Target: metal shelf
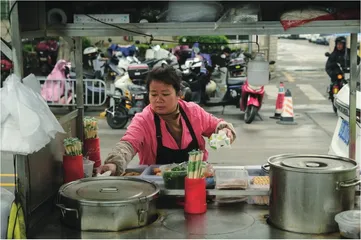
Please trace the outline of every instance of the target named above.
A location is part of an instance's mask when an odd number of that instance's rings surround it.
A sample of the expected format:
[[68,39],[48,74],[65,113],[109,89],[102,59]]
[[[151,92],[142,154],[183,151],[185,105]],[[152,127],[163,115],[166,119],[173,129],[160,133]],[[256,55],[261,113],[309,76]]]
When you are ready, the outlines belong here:
[[[309,23],[299,27],[288,29],[290,30],[285,31],[279,21],[273,21],[246,23],[238,23],[236,24],[230,23],[150,23],[118,24],[119,27],[138,32],[155,36],[172,36],[187,35],[191,36],[210,35],[266,35],[289,34],[323,34],[346,33],[360,33],[360,21],[356,20],[331,20],[329,21],[317,21]],[[101,36],[114,36],[131,35],[136,36],[137,34],[132,33],[99,23],[99,24],[90,23],[92,24],[68,24],[60,26],[48,26],[46,32],[46,36],[69,36],[73,37],[78,36],[86,36],[90,37]],[[23,32],[23,36],[31,36],[32,32]]]
[[[207,195],[216,196],[268,196],[269,194],[269,190],[267,189],[263,190],[261,189],[257,189],[237,190],[224,190],[210,189],[208,190],[207,191]],[[162,195],[173,196],[184,196],[184,190],[180,189],[181,190],[163,189],[162,188],[161,193]]]

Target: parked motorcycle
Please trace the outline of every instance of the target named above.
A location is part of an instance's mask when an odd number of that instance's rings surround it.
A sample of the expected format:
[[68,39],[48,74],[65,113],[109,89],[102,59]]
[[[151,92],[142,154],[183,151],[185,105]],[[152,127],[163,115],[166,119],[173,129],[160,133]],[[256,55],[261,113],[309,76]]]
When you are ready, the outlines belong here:
[[43,41],[39,42],[36,46],[36,51],[38,55],[39,60],[39,64],[42,74],[46,76],[47,75],[51,72],[54,67],[56,63],[57,56],[59,45],[57,41],[53,40],[49,40],[47,41]]
[[[333,110],[336,114],[337,113],[337,109],[334,102],[335,97],[344,85],[347,84],[350,78],[350,69],[348,68],[343,69],[341,65],[338,63],[337,62],[338,69],[335,73],[337,77],[337,81],[331,82],[331,83],[327,88],[326,92],[327,92],[329,96],[329,100],[331,101]],[[328,57],[330,56],[330,53],[326,52],[328,53],[325,53],[325,56]]]
[[[212,62],[214,66],[207,65],[207,61],[204,62],[207,70],[206,73],[202,73],[197,75],[187,73],[189,69],[187,65],[191,65],[191,72],[198,68],[198,72],[200,67],[199,59],[196,58],[191,60],[187,60],[185,65],[182,66],[184,75],[184,81],[190,83],[189,85],[193,93],[192,100],[193,101],[200,104],[204,104],[206,106],[223,106],[223,112],[226,105],[234,105],[239,108],[239,101],[241,94],[241,87],[245,81],[245,77],[241,78],[231,78],[229,71],[227,67],[224,54],[221,56],[212,56]],[[206,85],[204,89],[201,87],[205,80]],[[200,80],[203,80],[202,85],[200,81]],[[195,79],[192,77],[195,76]],[[192,61],[192,63],[188,62]]]
[[240,101],[240,110],[245,113],[244,118],[245,123],[250,124],[255,118],[255,116],[259,115],[258,113],[262,105],[265,90],[264,89],[264,85],[268,84],[269,80],[269,65],[275,64],[275,61],[268,62],[264,59],[262,55],[258,53],[255,58],[250,61],[247,66],[247,80],[244,85],[243,83],[241,96]]
[[3,85],[3,83],[6,79],[11,73],[11,72],[13,69],[13,65],[11,61],[4,57],[4,58],[1,59],[1,70],[0,68],[1,74],[1,89]]

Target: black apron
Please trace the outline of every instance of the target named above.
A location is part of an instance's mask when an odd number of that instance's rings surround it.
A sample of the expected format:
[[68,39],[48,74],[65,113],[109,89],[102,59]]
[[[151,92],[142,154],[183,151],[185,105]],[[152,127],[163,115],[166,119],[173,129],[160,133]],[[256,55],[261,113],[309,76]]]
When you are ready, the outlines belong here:
[[196,136],[187,116],[181,106],[179,106],[180,113],[184,120],[192,137],[192,140],[190,144],[184,149],[171,149],[163,146],[162,141],[162,136],[159,116],[156,114],[154,114],[154,119],[156,128],[157,148],[156,164],[163,165],[165,164],[180,163],[187,161],[188,161],[189,158],[188,153],[193,150],[195,149],[199,149],[199,145]]

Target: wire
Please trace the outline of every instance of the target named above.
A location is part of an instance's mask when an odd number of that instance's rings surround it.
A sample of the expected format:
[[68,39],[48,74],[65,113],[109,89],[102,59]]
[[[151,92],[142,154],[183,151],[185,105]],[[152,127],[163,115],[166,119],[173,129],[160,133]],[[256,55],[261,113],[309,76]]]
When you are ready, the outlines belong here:
[[11,7],[8,14],[8,18],[10,25],[11,23],[11,14],[14,8],[18,2],[19,1],[15,1],[13,5]]
[[142,35],[144,36],[153,38],[153,36],[151,35],[139,32],[138,32],[131,30],[119,27],[119,26],[113,24],[107,23],[93,17],[88,14],[86,14],[84,15],[94,20],[106,25],[117,28],[121,30],[137,34]]

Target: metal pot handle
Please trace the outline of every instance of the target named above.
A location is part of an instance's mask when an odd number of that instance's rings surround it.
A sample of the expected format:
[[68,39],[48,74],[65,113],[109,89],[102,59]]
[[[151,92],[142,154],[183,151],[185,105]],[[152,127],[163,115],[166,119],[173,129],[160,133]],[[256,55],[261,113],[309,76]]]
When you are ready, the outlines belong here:
[[350,181],[344,182],[339,182],[338,186],[340,187],[338,188],[344,188],[353,187],[357,185],[361,184],[361,180],[355,179]]
[[79,216],[78,211],[77,209],[67,208],[62,204],[56,204],[57,207],[59,207],[63,216],[64,217],[65,217],[65,213],[68,211],[72,211],[76,213],[76,217],[78,220]]
[[270,165],[267,163],[265,165],[264,163],[261,167],[261,168],[264,172],[268,174],[269,172]]

